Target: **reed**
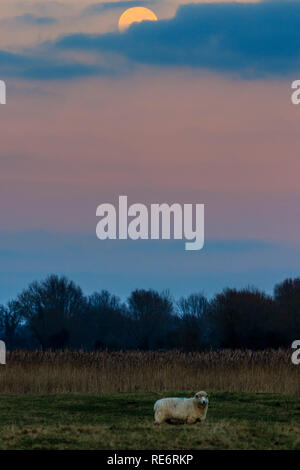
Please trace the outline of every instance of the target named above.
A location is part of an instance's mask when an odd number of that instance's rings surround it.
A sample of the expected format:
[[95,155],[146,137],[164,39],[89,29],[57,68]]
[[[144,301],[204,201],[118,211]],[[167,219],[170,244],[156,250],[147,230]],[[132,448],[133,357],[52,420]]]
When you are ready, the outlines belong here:
[[143,392],[160,392],[176,390],[189,391],[206,390],[240,392],[268,392],[273,393],[300,394],[300,366],[293,365],[291,361],[291,350],[279,350],[267,350],[254,352],[249,350],[226,350],[211,352],[197,352],[187,353],[179,351],[162,352],[158,351],[145,352],[137,351],[116,352],[100,351],[91,352],[83,351],[31,351],[19,350],[7,352],[7,364],[0,366],[0,394],[29,394],[84,393]]

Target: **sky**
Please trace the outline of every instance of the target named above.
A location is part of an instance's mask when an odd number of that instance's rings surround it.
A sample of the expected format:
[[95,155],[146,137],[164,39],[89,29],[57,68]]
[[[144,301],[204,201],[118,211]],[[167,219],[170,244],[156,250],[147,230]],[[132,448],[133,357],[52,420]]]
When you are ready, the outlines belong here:
[[[223,2],[205,1],[193,3],[169,0],[101,2],[84,0],[32,1],[2,0],[0,6],[0,79],[5,80],[7,88],[7,105],[0,105],[1,142],[0,154],[0,302],[5,302],[17,295],[32,281],[42,279],[50,273],[63,274],[78,282],[86,293],[107,289],[125,299],[134,288],[169,289],[175,298],[202,290],[209,297],[226,287],[256,286],[271,293],[275,284],[286,278],[299,276],[300,242],[299,176],[300,108],[291,104],[291,82],[300,78],[300,32],[297,21],[300,13],[300,1]],[[121,194],[127,194],[130,203],[205,203],[205,246],[200,252],[186,252],[183,241],[101,241],[96,238],[96,209],[99,204],[107,202],[116,204]],[[159,21],[134,24],[124,33],[118,31],[118,19],[127,8],[138,5],[152,8]]]

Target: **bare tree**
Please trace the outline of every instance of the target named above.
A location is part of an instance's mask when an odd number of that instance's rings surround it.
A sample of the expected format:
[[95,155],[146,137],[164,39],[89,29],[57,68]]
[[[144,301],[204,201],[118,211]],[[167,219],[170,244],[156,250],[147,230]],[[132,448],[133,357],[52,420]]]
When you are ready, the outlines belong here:
[[80,287],[76,286],[73,282],[64,277],[60,277],[55,275],[50,275],[44,281],[31,283],[17,298],[15,306],[20,315],[25,318],[30,328],[43,348],[62,348],[72,345],[71,333],[75,326],[79,317],[83,314],[86,306],[86,302]]
[[181,297],[176,304],[177,309],[177,313],[180,317],[180,321],[178,333],[178,345],[185,350],[197,350],[205,348],[205,344],[207,339],[207,331],[205,323],[205,318],[208,308],[208,301],[202,293],[196,293],[186,297]]
[[126,306],[122,304],[119,298],[111,294],[106,290],[102,290],[101,292],[92,294],[88,299],[89,334],[89,342],[92,347],[98,349],[121,349],[131,347],[133,346],[132,336],[130,327],[131,321],[126,314]]
[[138,348],[143,350],[161,348],[167,347],[172,341],[171,337],[173,325],[173,303],[168,290],[160,293],[151,289],[148,290],[138,289],[131,293],[128,301],[130,316],[135,320],[135,333]]
[[281,283],[277,284],[274,289],[274,298],[279,310],[280,318],[280,326],[285,338],[286,345],[288,346],[294,339],[298,339],[300,336],[300,278],[293,279],[287,279]]
[[276,344],[273,343],[281,340],[276,337],[276,307],[272,298],[264,293],[254,288],[241,289],[243,290],[229,289],[225,289],[221,294],[217,294],[210,304],[208,319],[212,336],[211,342],[219,347],[263,349]]
[[11,301],[5,306],[0,306],[0,327],[4,339],[8,348],[12,348],[16,346],[17,342],[17,332],[22,320],[22,316],[19,311],[16,305],[16,301]]

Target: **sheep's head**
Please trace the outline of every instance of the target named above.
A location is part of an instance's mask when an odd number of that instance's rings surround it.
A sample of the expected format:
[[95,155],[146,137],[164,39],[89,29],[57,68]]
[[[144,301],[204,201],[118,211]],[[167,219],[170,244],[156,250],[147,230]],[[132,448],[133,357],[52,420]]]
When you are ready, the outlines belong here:
[[204,391],[200,391],[195,394],[194,398],[196,402],[198,407],[200,407],[204,408],[208,405],[208,401],[209,402],[207,393]]

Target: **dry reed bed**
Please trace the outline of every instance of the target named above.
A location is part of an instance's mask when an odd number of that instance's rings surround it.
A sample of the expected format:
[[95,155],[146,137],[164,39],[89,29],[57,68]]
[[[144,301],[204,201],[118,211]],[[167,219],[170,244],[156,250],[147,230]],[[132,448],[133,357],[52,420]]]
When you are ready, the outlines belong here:
[[162,392],[176,390],[189,391],[203,389],[219,391],[240,391],[300,394],[300,366],[296,366],[291,363],[291,350],[280,349],[254,352],[247,350],[226,350],[211,352],[200,352],[186,353],[178,351],[159,352],[123,351],[118,352],[54,351],[13,351],[7,353],[7,365],[0,368],[0,394],[20,394],[31,393],[35,394],[62,393],[98,393],[148,391]]

